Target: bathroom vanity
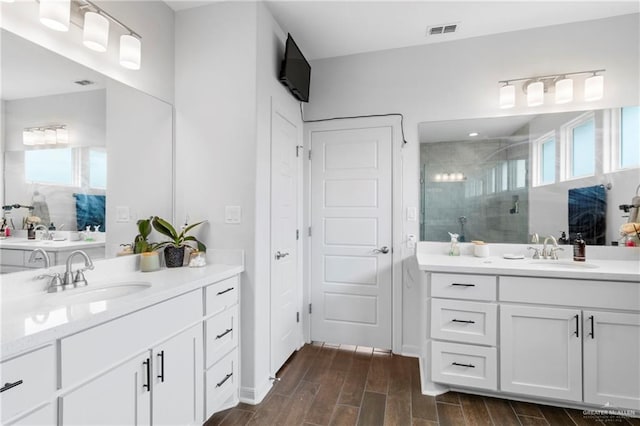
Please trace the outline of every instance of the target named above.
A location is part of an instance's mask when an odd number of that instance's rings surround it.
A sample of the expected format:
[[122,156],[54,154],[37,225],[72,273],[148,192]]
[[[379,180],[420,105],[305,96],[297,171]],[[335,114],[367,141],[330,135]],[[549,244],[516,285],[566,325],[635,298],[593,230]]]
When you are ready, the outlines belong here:
[[39,248],[47,252],[52,265],[60,265],[64,264],[69,254],[75,250],[83,250],[95,260],[102,259],[105,257],[105,241],[72,241],[66,240],[60,241],[35,239],[37,240],[28,240],[27,238],[15,237],[10,237],[5,239],[0,240],[0,272],[1,274],[27,270],[25,269],[42,268],[44,265],[44,260],[42,254],[36,254],[32,262],[29,261],[32,251]]
[[55,425],[88,425],[98,420],[103,424],[200,424],[215,412],[237,404],[239,384],[239,319],[240,273],[244,270],[242,252],[221,255],[209,254],[210,265],[198,268],[171,268],[149,273],[136,272],[137,255],[97,262],[95,271],[87,271],[88,286],[52,294],[45,293],[46,281],[33,279],[41,271],[27,271],[10,275],[11,282],[2,282],[2,327],[0,381],[3,385],[0,395],[2,425],[48,424]]
[[570,258],[555,260],[503,259],[505,253],[526,253],[526,245],[497,245],[491,249],[498,256],[483,258],[474,257],[468,248],[460,257],[446,255],[447,245],[439,243],[419,243],[416,254],[421,273],[423,297],[421,325],[425,338],[421,360],[423,392],[434,395],[453,389],[461,391],[536,402],[595,409],[640,410],[640,260],[638,249],[602,248],[592,251],[604,253],[610,249],[608,258],[574,262]]

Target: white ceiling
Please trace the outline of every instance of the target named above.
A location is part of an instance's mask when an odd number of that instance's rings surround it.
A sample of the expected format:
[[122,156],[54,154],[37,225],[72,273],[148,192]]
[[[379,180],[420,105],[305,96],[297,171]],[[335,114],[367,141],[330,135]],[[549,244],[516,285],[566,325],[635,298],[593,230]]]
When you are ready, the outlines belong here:
[[[454,40],[519,30],[608,17],[640,12],[640,2],[636,1],[464,1],[329,1],[307,0],[281,1],[265,0],[274,17],[285,30],[291,33],[305,55],[309,60]],[[458,32],[451,34],[427,37],[427,26],[458,23]],[[215,1],[175,1],[166,1],[175,11],[209,4]]]

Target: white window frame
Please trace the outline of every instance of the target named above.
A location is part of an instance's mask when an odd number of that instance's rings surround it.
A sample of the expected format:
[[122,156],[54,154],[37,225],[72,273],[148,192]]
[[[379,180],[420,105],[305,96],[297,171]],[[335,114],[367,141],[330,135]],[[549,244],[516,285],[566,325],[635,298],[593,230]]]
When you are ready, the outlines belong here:
[[589,111],[564,124],[560,128],[560,157],[560,170],[559,181],[566,181],[595,176],[597,172],[597,166],[596,161],[599,141],[596,132],[594,132],[594,151],[593,155],[594,161],[594,169],[592,174],[577,176],[572,176],[571,173],[573,162],[572,163],[573,130],[578,127],[590,121],[594,121],[594,128],[597,129],[597,124],[594,111]]
[[[532,151],[530,156],[531,160],[531,173],[532,177],[531,182],[532,187],[536,187],[555,184],[559,181],[558,166],[558,148],[559,144],[556,132],[557,131],[553,130],[543,134],[531,143]],[[551,139],[553,139],[555,143],[555,157],[556,162],[555,169],[555,179],[551,182],[542,182],[542,172],[541,168],[542,162],[542,148],[545,142],[547,142]]]
[[607,130],[609,134],[610,146],[609,150],[605,150],[605,155],[609,157],[604,159],[605,168],[604,172],[614,172],[639,168],[640,165],[635,165],[628,167],[622,167],[621,149],[622,139],[622,108],[612,108],[609,115],[604,120],[608,119],[608,123],[605,121],[606,126],[604,126]]

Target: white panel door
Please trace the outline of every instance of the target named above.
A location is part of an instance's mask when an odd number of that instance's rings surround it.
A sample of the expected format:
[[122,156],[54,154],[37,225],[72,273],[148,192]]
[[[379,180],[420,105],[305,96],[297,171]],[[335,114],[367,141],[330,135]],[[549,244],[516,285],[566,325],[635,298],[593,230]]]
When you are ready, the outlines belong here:
[[640,314],[588,311],[584,312],[584,401],[588,403],[640,410]]
[[287,359],[299,346],[300,338],[300,330],[297,304],[298,298],[297,265],[298,258],[297,239],[298,189],[297,185],[298,169],[298,128],[274,107],[272,114],[271,163],[271,289],[270,294],[271,312],[270,337],[271,353],[270,369],[274,376]]
[[61,424],[66,426],[75,425],[79,426],[98,425],[151,425],[151,386],[152,376],[150,352],[145,353],[119,366],[74,390],[61,398]]
[[575,401],[582,401],[582,332],[580,320],[581,310],[511,305],[502,304],[500,308],[500,336],[501,350],[500,354],[501,390],[515,393]]
[[202,395],[203,383],[202,367],[203,363],[203,337],[202,324],[198,324],[184,331],[153,349],[153,397],[152,408],[154,425],[202,425],[203,401]]
[[311,159],[311,297],[312,303],[311,340],[391,349],[392,311],[392,127],[374,127],[311,132]]

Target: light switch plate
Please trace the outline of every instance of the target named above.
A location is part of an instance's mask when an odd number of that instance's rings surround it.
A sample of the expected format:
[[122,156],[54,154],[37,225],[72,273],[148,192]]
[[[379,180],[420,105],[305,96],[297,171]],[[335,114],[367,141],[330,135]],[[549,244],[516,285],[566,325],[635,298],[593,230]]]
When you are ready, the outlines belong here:
[[128,206],[116,206],[116,222],[123,223],[130,222],[131,218],[130,209]]
[[239,206],[225,206],[225,223],[232,224],[237,224],[241,223],[241,207]]
[[415,207],[408,207],[407,210],[407,221],[416,221],[417,219],[417,208]]

